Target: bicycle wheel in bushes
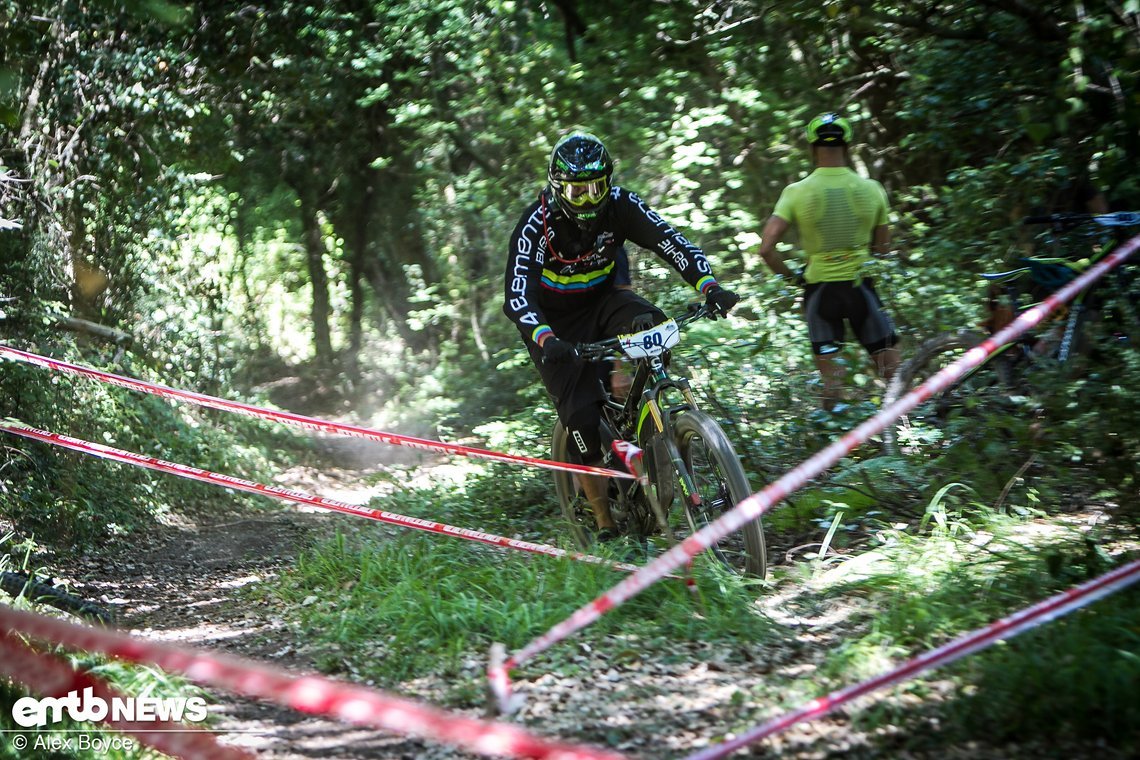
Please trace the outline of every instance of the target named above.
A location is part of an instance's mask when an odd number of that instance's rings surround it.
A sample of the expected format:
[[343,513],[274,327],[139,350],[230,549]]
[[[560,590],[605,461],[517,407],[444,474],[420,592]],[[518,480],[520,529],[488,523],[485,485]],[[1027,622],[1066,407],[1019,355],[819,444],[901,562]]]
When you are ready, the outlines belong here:
[[[883,432],[883,446],[886,453],[934,458],[964,444],[979,443],[994,426],[998,426],[1003,412],[1010,412],[1016,404],[1012,386],[1018,348],[1014,346],[991,358],[939,394],[924,401],[901,417],[887,425]],[[963,332],[939,335],[922,343],[911,358],[901,365],[889,384],[882,405],[888,406],[984,341],[986,337],[979,333]]]

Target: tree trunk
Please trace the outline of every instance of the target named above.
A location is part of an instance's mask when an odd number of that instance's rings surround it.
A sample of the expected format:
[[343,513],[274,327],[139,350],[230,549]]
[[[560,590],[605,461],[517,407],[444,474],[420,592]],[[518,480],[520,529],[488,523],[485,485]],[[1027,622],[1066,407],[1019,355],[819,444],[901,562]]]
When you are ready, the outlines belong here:
[[373,200],[375,196],[370,169],[368,175],[361,178],[363,191],[359,193],[360,205],[353,216],[351,235],[345,237],[349,262],[350,315],[349,336],[349,348],[346,360],[346,369],[350,382],[354,387],[358,385],[360,380],[359,354],[363,344],[363,318],[365,306],[365,263],[369,242],[369,229],[374,207]]
[[320,227],[319,210],[308,193],[302,189],[299,193],[301,201],[301,209],[302,235],[310,282],[312,287],[312,300],[310,314],[312,323],[315,357],[318,366],[325,368],[332,366],[334,356],[331,341],[330,321],[331,311],[328,276],[324,266],[323,258],[326,251]]

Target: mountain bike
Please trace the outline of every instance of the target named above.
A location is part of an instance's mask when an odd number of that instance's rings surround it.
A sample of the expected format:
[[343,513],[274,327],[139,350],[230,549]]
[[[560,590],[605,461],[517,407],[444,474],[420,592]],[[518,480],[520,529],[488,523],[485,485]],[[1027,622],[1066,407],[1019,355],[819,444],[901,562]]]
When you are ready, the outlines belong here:
[[23,597],[33,603],[47,605],[103,625],[110,625],[114,622],[112,614],[102,606],[55,586],[50,579],[39,579],[33,574],[9,571],[0,572],[0,589],[13,598]]
[[[697,320],[714,316],[704,304],[695,304],[683,315],[643,331],[576,347],[583,361],[598,362],[619,359],[632,363],[633,378],[624,397],[617,397],[608,389],[602,407],[603,434],[611,440],[632,442],[643,451],[645,481],[609,478],[610,509],[622,531],[644,541],[656,533],[670,545],[719,518],[751,494],[751,486],[729,439],[714,419],[699,410],[689,380],[669,373],[669,351],[680,342],[681,329]],[[715,557],[734,572],[763,578],[766,571],[766,549],[761,521],[757,518],[710,549]],[[579,546],[587,549],[592,542],[594,519],[575,475],[557,471],[554,483],[562,514]],[[568,462],[566,429],[558,421],[552,432],[552,459]],[[613,466],[614,456],[608,453],[605,466]]]
[[[1071,372],[1078,358],[1092,354],[1092,325],[1110,332],[1109,350],[1119,350],[1129,345],[1140,345],[1140,299],[1134,266],[1127,262],[1082,291],[1035,330],[999,348],[993,356],[937,396],[930,398],[883,430],[883,447],[890,454],[905,453],[935,456],[984,432],[977,419],[1003,410],[1024,420],[1037,414],[1039,407],[1036,397],[1048,379]],[[1140,227],[1140,212],[1118,212],[1108,214],[1062,213],[1024,218],[1025,225],[1049,225],[1038,237],[1042,245],[1061,255],[1022,257],[1016,269],[980,275],[987,286],[983,332],[967,331],[938,335],[922,343],[895,374],[883,398],[885,407],[1013,321],[1017,316],[1068,283],[1115,248],[1114,231]],[[1073,249],[1084,255],[1074,259]]]

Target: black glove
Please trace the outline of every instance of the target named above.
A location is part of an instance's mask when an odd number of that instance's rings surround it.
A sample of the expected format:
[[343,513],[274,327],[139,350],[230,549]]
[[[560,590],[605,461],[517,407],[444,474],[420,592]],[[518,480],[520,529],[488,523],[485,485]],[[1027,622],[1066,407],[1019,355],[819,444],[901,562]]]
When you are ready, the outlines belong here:
[[740,301],[739,296],[735,293],[717,285],[712,287],[706,294],[706,305],[709,309],[714,319],[718,316],[727,316],[728,312]]
[[555,337],[550,337],[544,341],[542,347],[544,364],[572,364],[577,362],[579,358],[578,353],[573,344]]
[[634,317],[631,323],[631,330],[634,332],[640,332],[651,329],[659,323],[654,313],[644,313]]

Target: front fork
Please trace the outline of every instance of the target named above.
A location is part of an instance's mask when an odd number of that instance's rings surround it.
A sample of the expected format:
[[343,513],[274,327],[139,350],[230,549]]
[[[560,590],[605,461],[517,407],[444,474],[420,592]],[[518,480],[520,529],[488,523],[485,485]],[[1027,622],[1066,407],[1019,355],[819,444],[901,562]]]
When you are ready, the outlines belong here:
[[[650,443],[655,446],[661,445],[675,472],[688,508],[699,508],[702,504],[701,498],[672,434],[661,435],[667,432],[666,414],[661,408],[657,398],[658,388],[646,390],[644,395],[645,405],[654,425],[659,443]],[[672,533],[669,529],[666,511],[658,496],[660,488],[656,482],[647,491],[651,507],[661,530],[672,543]],[[698,406],[687,379],[674,380],[674,386],[680,390],[685,402],[687,409],[695,410]],[[663,368],[654,368],[658,371],[658,379],[664,379]],[[661,478],[661,473],[657,472],[657,477]]]
[[1059,362],[1063,363],[1067,361],[1075,343],[1078,326],[1080,322],[1084,307],[1082,301],[1077,301],[1071,308],[1062,338],[1057,357]]

